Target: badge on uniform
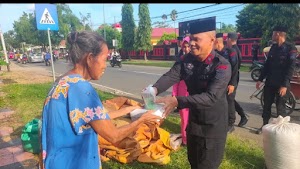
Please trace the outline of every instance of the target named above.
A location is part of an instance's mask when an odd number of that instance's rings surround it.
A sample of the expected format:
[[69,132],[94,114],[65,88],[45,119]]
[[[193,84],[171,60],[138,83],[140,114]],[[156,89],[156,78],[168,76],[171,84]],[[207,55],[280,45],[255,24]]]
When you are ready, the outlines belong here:
[[187,68],[191,70],[192,68],[193,70],[194,66],[192,63],[188,63],[187,66]]

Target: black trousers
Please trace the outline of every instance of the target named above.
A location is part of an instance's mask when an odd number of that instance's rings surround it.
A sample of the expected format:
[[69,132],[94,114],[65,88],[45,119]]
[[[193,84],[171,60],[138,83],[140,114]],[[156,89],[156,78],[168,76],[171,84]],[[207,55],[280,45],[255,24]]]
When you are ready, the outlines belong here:
[[258,54],[257,53],[253,53],[253,56],[252,61],[254,61],[254,60],[258,61]]
[[235,112],[236,112],[242,117],[246,116],[245,115],[244,111],[243,109],[235,99],[236,93],[236,89],[238,88],[235,88],[234,92],[229,95],[227,95],[228,107],[228,122],[229,126],[233,125],[234,124],[236,119],[236,115]]
[[[276,105],[277,115],[280,115],[284,117],[286,116],[286,108],[285,103],[287,99],[287,95],[286,95],[282,97],[279,94],[279,87],[264,86],[264,102],[262,118],[263,118],[264,125],[268,123],[268,122],[271,117],[271,108],[274,101],[276,97]],[[288,88],[287,93],[289,90]]]
[[191,169],[218,169],[221,163],[223,158],[226,140],[226,136],[225,138],[211,139],[201,137],[193,135],[191,135],[187,133],[187,147],[188,159],[191,166]]

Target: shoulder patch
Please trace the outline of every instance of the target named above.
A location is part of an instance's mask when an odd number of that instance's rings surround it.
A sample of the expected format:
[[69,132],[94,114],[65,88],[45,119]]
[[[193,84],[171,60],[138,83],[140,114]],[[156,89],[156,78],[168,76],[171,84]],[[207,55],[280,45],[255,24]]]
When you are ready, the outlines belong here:
[[229,67],[226,65],[220,65],[216,67],[217,71],[218,69],[221,70],[225,70]]

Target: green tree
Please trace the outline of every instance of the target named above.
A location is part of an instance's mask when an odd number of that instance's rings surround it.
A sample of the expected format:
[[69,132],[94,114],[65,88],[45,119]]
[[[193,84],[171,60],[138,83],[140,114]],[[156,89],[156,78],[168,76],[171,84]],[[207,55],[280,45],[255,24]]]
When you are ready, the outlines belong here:
[[115,39],[119,42],[118,43],[117,49],[120,48],[122,48],[122,43],[120,43],[122,40],[121,33],[117,30],[113,28],[111,27],[113,26],[107,25],[102,25],[97,31],[103,38],[104,36],[104,29],[105,27],[106,37],[106,41],[108,45],[109,50],[114,48],[113,45],[112,40]]
[[235,17],[237,17],[236,25],[237,29],[237,31],[241,33],[242,37],[247,38],[251,38],[262,37],[263,33],[264,35],[264,31],[262,28],[267,20],[273,18],[266,18],[266,4],[250,4],[246,6],[245,6],[243,10],[239,11],[239,14]]
[[58,14],[59,26],[58,37],[63,37],[61,38],[66,39],[68,34],[72,31],[79,31],[84,29],[84,26],[78,17],[75,16],[69,6],[65,4],[57,4],[57,10]]
[[236,27],[234,25],[230,24],[226,25],[225,23],[222,23],[221,29],[219,28],[217,28],[217,32],[222,32],[226,33],[231,32],[236,32]]
[[5,40],[6,44],[7,51],[8,50],[9,50],[13,48],[17,48],[19,47],[19,43],[16,39],[16,34],[13,30],[9,30],[9,31],[4,33],[3,36]]
[[174,33],[168,33],[170,34],[165,33],[161,36],[160,40],[156,43],[159,44],[164,44],[162,43],[166,40],[172,40],[175,38],[173,37],[177,35]]
[[266,13],[265,17],[268,18],[264,23],[263,30],[265,30],[264,34],[262,38],[262,43],[261,41],[262,46],[266,46],[268,41],[271,39],[272,35],[272,30],[275,25],[279,25],[284,26],[288,28],[287,33],[287,40],[292,42],[299,35],[300,15],[300,8],[299,4],[295,4],[291,3],[289,4],[267,4],[266,9]]
[[150,15],[149,11],[148,4],[139,4],[139,13],[138,11],[139,21],[138,26],[135,38],[135,47],[137,50],[141,50],[145,52],[144,57],[145,61],[147,61],[147,58],[146,51],[150,51],[152,49],[151,38],[152,31]]
[[[133,8],[132,4],[124,4],[122,7],[122,19],[121,23],[122,27],[122,42],[121,40],[122,48],[125,52],[126,51],[128,57],[128,51],[132,50],[134,49],[134,45],[135,29],[136,28],[133,15]],[[129,59],[130,60],[131,60],[130,56]]]
[[91,13],[87,13],[87,15],[83,15],[80,11],[79,13],[81,18],[81,20],[80,20],[83,25],[83,29],[81,30],[90,30],[91,29],[88,23],[86,23],[90,20],[91,16]]
[[37,44],[38,43],[38,39],[37,34],[36,27],[37,26],[33,25],[33,21],[35,18],[33,14],[32,13],[26,14],[28,13],[23,12],[23,14],[19,19],[18,21],[14,21],[13,26],[15,33],[16,31],[16,37],[15,35],[16,40],[19,44],[19,47],[21,47],[20,44],[22,42],[33,44]]

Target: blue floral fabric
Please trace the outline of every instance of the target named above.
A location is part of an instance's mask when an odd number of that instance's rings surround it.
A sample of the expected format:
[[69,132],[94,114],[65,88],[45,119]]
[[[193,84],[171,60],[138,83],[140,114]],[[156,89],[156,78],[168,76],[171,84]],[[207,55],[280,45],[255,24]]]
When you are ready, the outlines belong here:
[[97,169],[101,168],[101,163],[99,155],[98,138],[97,134],[89,124],[89,122],[96,120],[103,120],[110,119],[109,115],[103,111],[103,106],[99,97],[96,91],[89,82],[83,79],[80,75],[75,74],[73,75],[69,75],[62,78],[53,85],[45,101],[42,116],[42,127],[41,132],[43,156],[43,164],[45,169]]

